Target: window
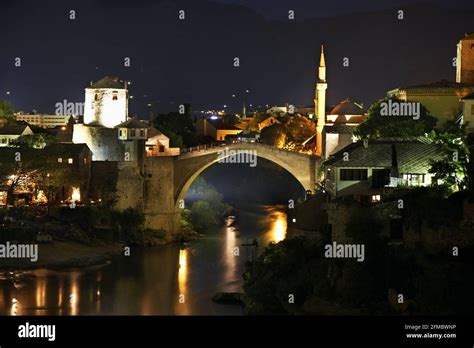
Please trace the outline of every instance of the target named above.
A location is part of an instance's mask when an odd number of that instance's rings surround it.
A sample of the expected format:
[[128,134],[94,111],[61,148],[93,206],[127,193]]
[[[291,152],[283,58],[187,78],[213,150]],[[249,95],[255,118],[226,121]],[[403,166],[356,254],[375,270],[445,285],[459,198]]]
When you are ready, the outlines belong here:
[[136,131],[137,130],[134,129],[130,130],[130,135],[131,137],[135,137],[136,135]]
[[371,202],[373,203],[380,202],[381,198],[381,196],[379,195],[372,195],[371,198]]
[[85,157],[83,160],[84,164],[88,163],[87,162],[87,159]]
[[165,151],[165,147],[163,145],[159,145],[159,152],[164,152]]
[[62,163],[62,158],[58,158],[58,163]]
[[4,138],[2,138],[1,141],[2,144],[5,144],[6,143],[6,139]]
[[413,186],[418,186],[423,185],[423,184],[425,180],[425,175],[423,174],[403,174],[403,183],[404,185]]
[[343,181],[367,181],[368,175],[368,170],[366,169],[340,169],[340,180]]
[[119,136],[123,136],[123,131],[121,130],[119,130]]
[[390,184],[390,174],[391,170],[389,169],[373,169],[372,174],[372,187],[375,188],[381,188]]
[[68,163],[71,164],[73,163],[73,158],[68,158]]
[[474,104],[472,104],[471,107],[471,115],[474,115]]
[[140,132],[140,137],[144,137],[145,135],[145,133],[143,129],[141,129]]
[[98,101],[99,97],[97,93],[95,95],[95,101]]
[[118,100],[117,92],[113,92],[112,99],[113,100]]

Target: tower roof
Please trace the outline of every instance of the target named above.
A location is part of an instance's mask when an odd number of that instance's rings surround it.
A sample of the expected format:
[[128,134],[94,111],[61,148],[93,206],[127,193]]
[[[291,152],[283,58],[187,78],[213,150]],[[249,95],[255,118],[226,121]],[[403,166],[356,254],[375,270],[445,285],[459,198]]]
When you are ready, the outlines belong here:
[[320,62],[319,65],[320,67],[324,67],[326,66],[325,63],[324,51],[324,47],[322,44],[321,46]]
[[106,88],[121,89],[125,89],[125,82],[120,80],[119,79],[118,77],[106,76],[95,82],[91,82],[91,86],[87,88]]

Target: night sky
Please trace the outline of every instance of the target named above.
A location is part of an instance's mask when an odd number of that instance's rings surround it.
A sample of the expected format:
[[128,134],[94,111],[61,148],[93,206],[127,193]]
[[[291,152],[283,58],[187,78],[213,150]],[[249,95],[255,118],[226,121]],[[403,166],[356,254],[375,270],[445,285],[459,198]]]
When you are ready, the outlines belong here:
[[[465,32],[474,32],[474,1],[430,1],[418,2],[402,0],[376,1],[335,1],[293,0],[289,1],[213,0],[154,1],[148,0],[52,1],[6,1],[0,3],[0,99],[9,99],[19,110],[54,113],[54,104],[62,101],[83,102],[85,88],[90,81],[110,74],[132,81],[130,113],[148,119],[149,111],[160,112],[176,110],[179,103],[192,103],[193,110],[222,109],[225,104],[230,111],[239,111],[243,102],[257,106],[282,104],[312,105],[320,43],[325,45],[328,80],[328,103],[334,104],[348,97],[368,105],[384,95],[387,90],[400,86],[424,83],[444,79],[454,80],[455,72],[451,62],[456,53],[456,44]],[[14,57],[21,57],[22,67],[14,67]],[[233,67],[233,57],[240,57],[240,68]],[[69,10],[76,10],[76,20],[69,20]],[[288,10],[295,10],[295,20],[288,20]],[[404,10],[404,20],[397,20],[398,9]],[[125,57],[131,58],[131,67],[123,67]],[[178,20],[178,12],[185,9],[185,20]],[[349,67],[343,67],[343,57],[349,57]]]

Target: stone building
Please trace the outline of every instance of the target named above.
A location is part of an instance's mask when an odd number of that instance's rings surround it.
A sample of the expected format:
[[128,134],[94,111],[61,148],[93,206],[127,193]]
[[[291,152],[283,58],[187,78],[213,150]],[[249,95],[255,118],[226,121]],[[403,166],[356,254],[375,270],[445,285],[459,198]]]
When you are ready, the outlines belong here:
[[397,98],[409,102],[418,102],[427,108],[431,115],[438,119],[438,127],[442,126],[448,121],[463,121],[462,113],[463,111],[462,99],[474,92],[474,34],[470,34],[461,39],[457,46],[456,71],[456,81],[441,80],[434,82],[404,87],[398,87],[387,92],[387,96]]
[[211,117],[209,118],[203,118],[198,120],[195,125],[197,134],[204,137],[210,137],[216,141],[225,141],[225,137],[228,135],[235,135],[241,133],[243,129],[240,129],[234,126],[226,124],[221,118],[215,118]]
[[[127,83],[114,77],[105,77],[85,88],[84,123],[79,123],[74,125],[72,141],[77,144],[84,143],[92,150],[93,161],[138,161],[141,166],[145,156],[153,155],[153,151],[147,154],[145,144],[149,142],[149,150],[158,139],[147,141],[150,136],[156,137],[158,131],[145,122],[137,119],[128,117],[128,94]],[[165,149],[169,150],[169,139],[164,135],[160,133],[161,142],[166,144]],[[164,152],[169,156],[180,154],[178,149],[167,151],[162,151],[161,156]]]
[[25,124],[19,124],[17,125],[9,125],[0,127],[0,147],[10,146],[15,140],[21,136],[30,135],[34,133],[29,126]]

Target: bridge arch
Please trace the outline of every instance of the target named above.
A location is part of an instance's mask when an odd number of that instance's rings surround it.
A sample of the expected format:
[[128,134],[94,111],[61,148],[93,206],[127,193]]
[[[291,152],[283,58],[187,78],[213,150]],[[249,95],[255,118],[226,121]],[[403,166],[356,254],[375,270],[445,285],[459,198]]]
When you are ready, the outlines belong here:
[[174,186],[175,210],[179,210],[179,204],[186,194],[192,184],[197,177],[208,168],[222,159],[232,156],[231,150],[239,151],[251,151],[258,157],[271,161],[289,172],[301,185],[306,190],[314,191],[317,176],[318,162],[318,157],[280,149],[270,146],[257,143],[237,143],[189,152],[183,154],[178,157],[175,162],[174,175]]

